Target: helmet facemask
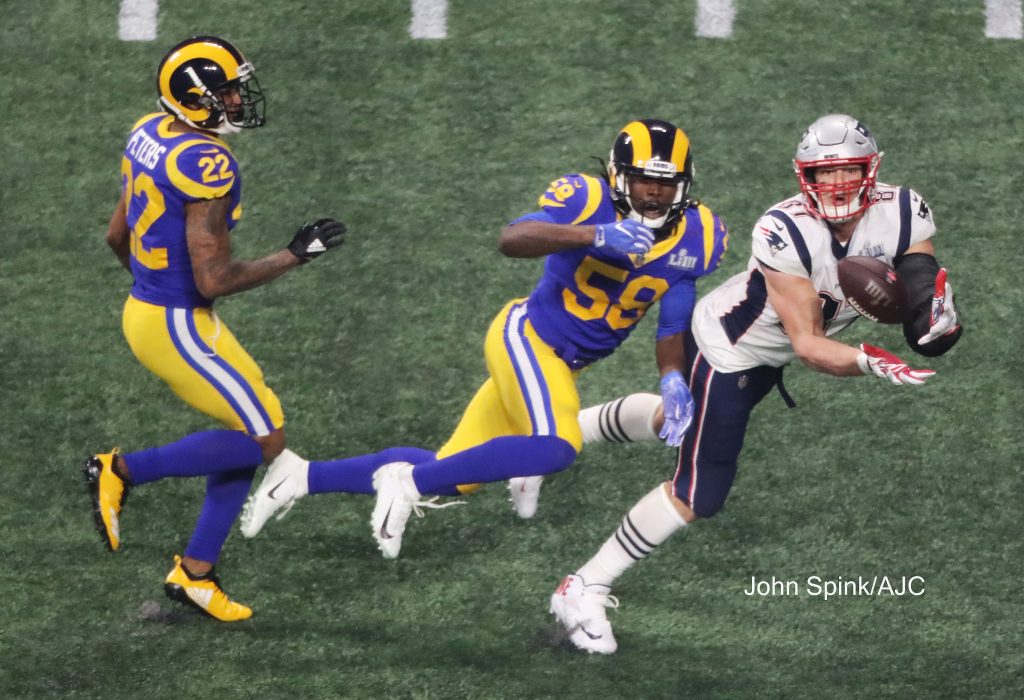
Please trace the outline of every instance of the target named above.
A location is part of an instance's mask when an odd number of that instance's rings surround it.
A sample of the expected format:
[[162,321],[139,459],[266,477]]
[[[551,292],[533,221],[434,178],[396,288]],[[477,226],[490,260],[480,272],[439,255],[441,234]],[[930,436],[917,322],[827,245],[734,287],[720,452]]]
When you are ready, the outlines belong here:
[[[805,205],[813,214],[833,223],[844,223],[855,218],[874,203],[876,194],[877,174],[882,154],[878,153],[868,157],[837,160],[808,161],[794,161],[801,189],[805,196]],[[818,169],[842,168],[845,166],[858,166],[861,171],[861,177],[843,182],[823,183],[817,181],[816,174]]]
[[[612,163],[609,169],[614,195],[618,195],[618,201],[622,203],[621,214],[654,230],[674,225],[679,219],[681,212],[689,201],[687,195],[691,182],[689,178],[675,172],[676,168],[673,164],[660,161],[649,161],[644,169]],[[630,185],[631,178],[643,178],[675,183],[676,191],[673,199],[667,207],[660,205],[661,214],[653,216],[647,202],[634,198]]]
[[239,66],[239,78],[237,82],[240,100],[239,108],[233,114],[230,110],[226,112],[227,120],[231,125],[240,129],[262,127],[265,123],[265,99],[251,63],[245,62]]

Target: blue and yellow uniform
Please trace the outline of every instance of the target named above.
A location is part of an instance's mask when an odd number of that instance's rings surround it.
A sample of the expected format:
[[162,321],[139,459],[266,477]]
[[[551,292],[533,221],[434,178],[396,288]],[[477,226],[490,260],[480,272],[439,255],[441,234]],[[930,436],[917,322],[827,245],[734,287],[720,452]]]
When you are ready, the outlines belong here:
[[228,427],[255,436],[266,436],[284,424],[279,398],[264,383],[262,371],[212,309],[212,301],[203,297],[195,284],[186,234],[186,204],[223,197],[230,198],[229,228],[234,228],[241,216],[241,177],[237,161],[225,142],[208,133],[170,131],[175,118],[167,113],[154,113],[141,118],[133,127],[124,152],[121,168],[128,226],[131,230],[130,263],[134,283],[123,313],[123,329],[131,349],[143,365],[166,382],[181,399]]
[[[241,219],[241,183],[238,163],[225,143],[213,134],[233,133],[265,124],[263,97],[252,66],[233,44],[215,36],[194,36],[171,47],[157,68],[157,89],[163,113],[148,114],[133,125],[121,161],[122,192],[106,233],[107,244],[132,273],[133,285],[122,316],[123,332],[136,358],[191,406],[221,422],[227,429],[201,430],[160,446],[123,453],[118,450],[91,455],[82,465],[97,530],[110,552],[121,549],[120,515],[129,489],[166,478],[205,476],[205,498],[189,543],[163,582],[166,595],[224,622],[248,620],[253,610],[226,597],[213,568],[244,502],[257,467],[283,447],[283,418],[278,398],[265,386],[261,370],[212,311],[212,299],[204,297],[200,289],[231,290],[241,286],[217,269],[201,271],[202,286],[196,284],[193,262],[230,260],[227,232]],[[245,280],[251,287],[261,279],[252,275]],[[239,262],[233,269],[246,271],[246,264]]]
[[[485,340],[485,356],[490,376],[476,394],[451,438],[438,453],[439,460],[503,436],[554,436],[568,443],[578,453],[583,444],[578,422],[579,398],[574,381],[580,369],[612,353],[628,336],[653,303],[660,302],[658,339],[688,330],[696,295],[695,280],[717,268],[728,243],[724,224],[705,206],[696,204],[685,209],[677,225],[644,256],[625,255],[592,246],[561,251],[547,256],[543,274],[529,298],[510,301],[494,320]],[[537,220],[559,224],[594,225],[615,222],[618,218],[606,180],[583,174],[572,174],[555,181],[539,199],[539,210],[513,221]]]

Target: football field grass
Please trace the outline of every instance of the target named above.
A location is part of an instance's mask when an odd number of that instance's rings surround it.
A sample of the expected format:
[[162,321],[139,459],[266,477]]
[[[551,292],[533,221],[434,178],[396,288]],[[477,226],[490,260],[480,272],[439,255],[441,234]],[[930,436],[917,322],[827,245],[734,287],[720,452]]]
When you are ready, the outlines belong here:
[[[985,38],[985,2],[740,0],[730,39],[696,38],[693,3],[450,0],[446,40],[411,40],[406,0],[164,2],[155,42],[118,41],[118,3],[98,0],[0,1],[0,214],[0,413],[4,430],[0,500],[0,698],[502,698],[1023,697],[1024,691],[1021,321],[1024,59],[1022,41]],[[794,366],[785,373],[796,411],[773,394],[755,411],[734,490],[723,513],[678,535],[617,582],[621,608],[611,613],[620,651],[607,658],[576,653],[559,641],[546,604],[559,579],[591,557],[635,500],[672,474],[674,453],[661,445],[602,445],[587,449],[571,469],[546,481],[536,518],[518,521],[501,484],[409,525],[399,561],[382,560],[369,533],[370,497],[334,495],[306,499],[252,541],[232,533],[218,566],[226,591],[256,611],[247,623],[220,625],[172,605],[162,594],[163,578],[187,541],[204,493],[201,479],[168,480],[135,489],[122,515],[123,550],[107,554],[95,534],[78,466],[90,451],[148,448],[215,425],[181,403],[134,359],[122,336],[120,314],[131,281],[102,240],[118,191],[120,153],[134,119],[155,108],[154,70],[165,50],[186,36],[209,33],[234,40],[254,63],[268,101],[268,127],[231,140],[245,177],[244,217],[232,236],[236,256],[252,259],[281,248],[303,220],[333,215],[350,225],[343,248],[258,290],[218,301],[217,312],[258,362],[284,404],[290,448],[323,460],[401,445],[438,447],[485,375],[481,344],[488,324],[506,300],[529,293],[543,263],[502,258],[495,245],[501,225],[532,208],[550,181],[568,172],[597,172],[618,129],[633,118],[660,117],[680,124],[693,139],[697,193],[731,228],[731,245],[722,270],[702,283],[708,289],[747,265],[750,227],[765,208],[797,191],[790,160],[805,125],[826,112],[850,112],[871,127],[885,153],[880,180],[913,187],[927,199],[939,229],[936,244],[963,312],[967,333],[947,357],[916,361],[939,372],[926,387],[896,387],[868,378],[838,380]],[[579,390],[585,405],[657,386],[651,319],[613,357],[582,373]],[[813,595],[811,579],[914,578],[917,595]],[[860,321],[839,339],[875,343],[910,359],[899,329]],[[798,582],[800,595],[746,596],[752,578]]]

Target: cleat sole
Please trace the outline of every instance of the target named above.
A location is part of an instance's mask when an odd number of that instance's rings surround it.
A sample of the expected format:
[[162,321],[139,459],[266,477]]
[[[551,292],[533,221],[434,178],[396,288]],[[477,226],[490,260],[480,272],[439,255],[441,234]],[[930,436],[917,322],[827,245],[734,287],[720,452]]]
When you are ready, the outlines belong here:
[[82,464],[81,469],[92,503],[92,513],[95,527],[108,551],[112,552],[116,550],[107,532],[106,524],[103,519],[99,499],[99,481],[102,464],[98,458],[90,457]]

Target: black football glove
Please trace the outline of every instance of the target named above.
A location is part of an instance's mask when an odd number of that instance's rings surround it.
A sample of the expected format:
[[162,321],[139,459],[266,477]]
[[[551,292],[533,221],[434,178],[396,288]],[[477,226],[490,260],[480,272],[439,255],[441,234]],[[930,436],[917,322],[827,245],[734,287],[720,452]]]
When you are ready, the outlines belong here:
[[312,223],[306,223],[300,227],[287,247],[289,251],[299,259],[299,263],[303,264],[342,244],[347,229],[345,224],[325,217]]

